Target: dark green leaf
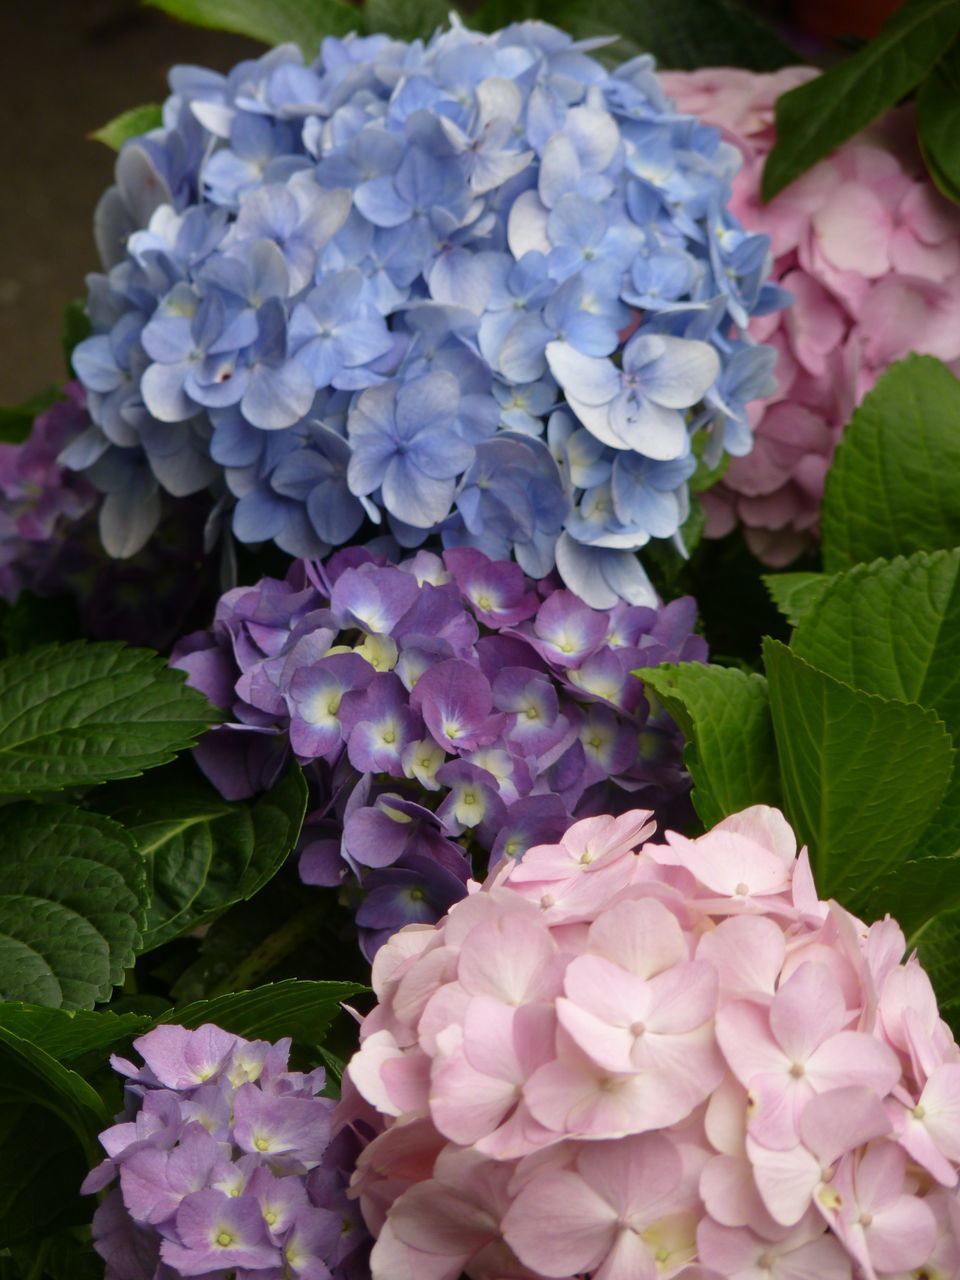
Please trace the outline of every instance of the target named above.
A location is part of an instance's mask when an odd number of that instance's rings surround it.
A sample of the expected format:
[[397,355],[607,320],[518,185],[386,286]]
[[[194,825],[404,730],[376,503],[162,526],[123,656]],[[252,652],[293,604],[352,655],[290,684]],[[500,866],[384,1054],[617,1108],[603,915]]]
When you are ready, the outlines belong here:
[[0,851],[0,998],[71,1009],[88,1008],[107,998],[137,954],[147,893],[144,863],[130,834],[111,820],[64,805],[20,803],[3,808],[4,836]]
[[955,908],[938,915],[929,922],[913,940],[917,947],[920,961],[933,983],[942,1016],[951,1024],[956,1034],[960,1034],[960,947],[960,909]]
[[928,356],[911,355],[890,368],[858,407],[838,447],[834,462],[827,476],[822,518],[824,566],[831,573],[854,564],[960,545],[960,383],[940,361]]
[[62,394],[59,388],[53,387],[45,390],[16,406],[0,407],[0,443],[19,444],[28,438],[32,430],[35,418],[48,409],[61,398]]
[[812,665],[857,689],[935,709],[951,734],[960,734],[960,548],[861,565],[833,578],[813,609],[801,620],[791,643],[792,650]]
[[89,1217],[90,1208],[81,1201],[77,1189],[87,1169],[99,1158],[95,1135],[111,1120],[99,1096],[84,1080],[31,1043],[0,1027],[0,1145],[4,1157],[0,1164],[0,1246],[14,1245]]
[[131,1037],[141,1034],[153,1024],[153,1019],[144,1015],[129,1013],[119,1015],[111,1011],[71,1011],[22,1003],[0,1003],[0,1025],[59,1061],[70,1062],[89,1052],[98,1051],[104,1054],[115,1045]]
[[65,646],[49,645],[0,662],[0,793],[40,792],[134,775],[171,759],[177,752],[193,744],[200,733],[220,716],[201,693],[185,685],[183,673],[169,669],[158,655],[146,650],[129,649],[115,643],[78,641]]
[[775,604],[788,621],[792,627],[796,627],[801,620],[818,601],[832,580],[830,575],[807,572],[795,572],[764,575],[763,581]]
[[542,15],[578,38],[610,34],[622,37],[609,51],[616,63],[640,53],[651,53],[663,69],[697,69],[704,66],[735,66],[757,71],[769,71],[798,62],[800,56],[780,39],[764,20],[744,6],[727,0],[675,0],[667,6],[660,0],[608,0],[602,7],[587,0],[568,0],[561,8]]
[[542,18],[544,5],[540,0],[485,0],[482,4],[461,15],[465,23],[473,29],[492,32],[515,22]]
[[309,1045],[320,1045],[342,1001],[368,990],[358,982],[306,981],[294,979],[196,1002],[171,1011],[159,1021],[194,1028],[210,1021],[235,1034],[250,1038],[274,1040],[286,1034]]
[[780,802],[775,746],[764,677],[734,669],[696,663],[684,663],[643,670],[637,673],[661,699],[689,740],[683,757],[694,783],[693,802],[704,825],[711,826],[730,814],[757,803],[776,805]]
[[917,125],[922,150],[931,176],[943,194],[953,201],[960,201],[960,43],[956,42],[933,69],[920,88],[917,99]]
[[88,136],[93,140],[99,141],[116,151],[120,150],[126,141],[132,138],[141,136],[162,125],[162,109],[160,104],[151,103],[128,109]]
[[71,1232],[62,1232],[11,1250],[12,1261],[20,1268],[16,1273],[17,1280],[103,1280],[104,1268],[103,1262],[94,1251],[89,1241],[78,1240]]
[[290,42],[298,44],[306,57],[310,59],[316,56],[322,39],[328,35],[342,35],[363,25],[360,11],[343,0],[142,0],[145,4],[162,10],[175,18],[197,26],[231,31],[274,45]]
[[151,950],[233,903],[252,897],[278,870],[296,844],[307,804],[307,788],[299,769],[294,765],[272,791],[252,801],[232,802],[225,800],[204,780],[179,764],[141,781],[116,785],[96,800],[97,806],[130,829],[152,871],[152,896],[142,950]]
[[908,0],[886,22],[878,36],[861,50],[813,80],[781,96],[776,103],[777,142],[766,161],[763,176],[763,196],[767,200],[906,95],[928,74],[960,31],[960,4],[955,0]]
[[946,793],[954,758],[951,737],[933,711],[910,703],[889,700],[856,690],[811,666],[779,642],[767,639],[763,647],[786,812],[799,836],[809,847],[820,897],[835,897],[855,912],[875,879],[903,865]]
[[90,336],[92,330],[84,299],[77,298],[66,304],[63,314],[61,332],[61,339],[67,376],[73,377],[72,352],[79,342]]
[[362,10],[365,29],[372,33],[383,33],[402,40],[429,39],[438,26],[447,26],[451,5],[444,0],[407,0],[400,6],[393,0],[366,0]]

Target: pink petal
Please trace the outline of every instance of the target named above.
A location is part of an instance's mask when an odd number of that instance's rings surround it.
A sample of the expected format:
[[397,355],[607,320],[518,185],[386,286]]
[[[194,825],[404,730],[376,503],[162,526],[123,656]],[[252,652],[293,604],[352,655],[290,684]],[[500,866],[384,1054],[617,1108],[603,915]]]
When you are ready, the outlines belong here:
[[799,1222],[810,1206],[815,1191],[822,1178],[821,1164],[800,1144],[790,1149],[778,1151],[766,1148],[747,1136],[747,1152],[760,1195],[767,1210],[776,1221],[784,1226],[792,1226]]
[[857,1086],[848,1086],[827,1091],[810,1100],[804,1110],[799,1122],[800,1135],[805,1146],[816,1155],[824,1166],[831,1165],[845,1153],[889,1133],[891,1129],[890,1120],[880,1099],[871,1090]]
[[846,1085],[861,1085],[871,1089],[881,1098],[888,1094],[900,1077],[900,1064],[894,1052],[885,1044],[868,1034],[856,1032],[842,1032],[828,1039],[806,1062],[806,1076],[818,1092]]
[[548,1277],[568,1277],[577,1272],[591,1270],[601,1262],[615,1242],[618,1232],[616,1211],[589,1187],[579,1175],[565,1171],[548,1171],[535,1177],[521,1189],[503,1219],[502,1228],[504,1237],[521,1261]]
[[771,1034],[768,1011],[759,1005],[746,1001],[733,1001],[718,1010],[716,1022],[717,1040],[730,1068],[743,1085],[748,1086],[753,1077],[762,1072],[787,1074],[791,1062]]
[[683,1168],[682,1161],[675,1144],[662,1134],[645,1134],[610,1143],[588,1144],[578,1156],[575,1165],[587,1184],[624,1218],[629,1217],[632,1225],[647,1225],[674,1206]]
[[[680,865],[685,866],[706,887],[716,893],[742,897],[777,893],[789,887],[789,869],[780,857],[736,832],[710,831],[696,840],[690,840],[674,832],[667,832],[666,836],[671,852]],[[647,846],[647,852],[657,859],[657,846]]]
[[661,903],[652,897],[619,902],[601,915],[590,926],[588,937],[589,951],[602,956],[641,978],[648,978],[688,958],[688,949],[678,919]]
[[559,992],[561,972],[557,964],[557,950],[546,927],[512,915],[505,915],[479,925],[464,940],[457,971],[458,980],[471,995],[488,995],[508,1005],[519,1005],[531,1000],[550,999]]
[[836,268],[846,271],[856,271],[866,277],[875,278],[885,274],[890,268],[889,243],[893,228],[890,214],[877,194],[866,186],[850,183],[841,183],[836,187],[823,205],[812,214],[812,227],[821,251]]
[[657,1264],[640,1236],[628,1229],[621,1229],[613,1246],[601,1265],[593,1273],[594,1280],[657,1280],[661,1273]]
[[792,1063],[804,1064],[813,1051],[828,1037],[839,1031],[847,1019],[844,999],[836,980],[826,967],[809,961],[800,966],[780,988],[770,1008],[770,1029],[786,1056]]
[[719,1155],[712,1158],[705,1166],[701,1176],[699,1191],[709,1214],[717,1222],[729,1227],[741,1227],[764,1221],[768,1216],[754,1181],[752,1168],[746,1158]]
[[953,1161],[960,1162],[960,1064],[950,1063],[939,1066],[933,1071],[924,1088],[919,1101],[924,1110],[923,1123],[941,1151]]
[[697,950],[697,958],[709,962],[717,971],[720,983],[726,994],[742,996],[758,994],[773,996],[785,955],[785,943],[782,929],[770,917],[743,916],[726,919],[712,932],[702,935]]
[[873,1215],[872,1221],[864,1229],[870,1259],[879,1270],[898,1272],[918,1267],[926,1262],[935,1244],[937,1233],[936,1221],[930,1208],[916,1196],[903,1196]]

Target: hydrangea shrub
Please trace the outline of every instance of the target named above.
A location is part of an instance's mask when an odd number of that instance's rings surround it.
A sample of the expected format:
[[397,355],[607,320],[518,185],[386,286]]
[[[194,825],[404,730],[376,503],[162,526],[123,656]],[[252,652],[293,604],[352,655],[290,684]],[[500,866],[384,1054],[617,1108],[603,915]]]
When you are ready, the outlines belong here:
[[311,883],[334,885],[361,877],[366,893],[356,916],[368,952],[409,920],[435,920],[465,892],[474,857],[479,868],[559,835],[576,816],[634,805],[639,797],[665,814],[683,814],[690,781],[682,768],[680,732],[662,709],[651,707],[633,670],[665,661],[705,661],[706,643],[693,633],[696,605],[687,597],[656,609],[624,604],[596,611],[551,580],[533,581],[513,562],[496,562],[465,546],[436,555],[422,551],[395,567],[361,547],[339,552],[323,567],[297,561],[284,580],[268,579],[222,596],[212,629],[184,638],[171,661],[230,718],[201,741],[195,757],[224,795],[235,800],[274,783],[291,752],[306,769],[315,797],[300,857],[301,877]]
[[769,234],[775,256],[774,278],[793,295],[793,306],[777,315],[751,321],[750,332],[778,350],[776,394],[748,409],[756,440],[752,453],[733,459],[720,484],[704,494],[708,534],[719,536],[740,524],[751,549],[770,565],[782,566],[817,545],[819,512],[827,470],[851,412],[885,369],[911,351],[933,355],[960,369],[960,211],[937,191],[925,170],[916,139],[911,106],[889,112],[764,205],[759,197],[762,166],[775,140],[773,114],[776,97],[817,74],[802,66],[764,76],[727,68],[665,74],[661,79],[680,107],[720,127],[745,160],[735,179],[731,208],[747,228]]
[[593,1280],[758,1280],[762,1277],[856,1280],[957,1275],[960,1270],[960,1050],[939,1013],[929,980],[890,917],[867,927],[836,903],[818,900],[807,857],[780,812],[758,805],[726,819],[696,840],[668,831],[665,843],[653,844],[646,810],[579,821],[556,842],[531,848],[519,863],[504,862],[438,925],[407,927],[380,949],[372,970],[379,1004],[361,1025],[361,1047],[349,1064],[343,1114],[379,1124],[380,1133],[359,1157],[351,1188],[377,1241],[372,1254],[372,1280],[427,1276],[437,1280],[589,1276]]
[[445,546],[472,546],[496,560],[514,556],[533,578],[558,568],[568,586],[596,607],[655,600],[633,552],[651,539],[675,536],[686,517],[699,428],[711,462],[750,450],[747,402],[770,391],[773,353],[746,336],[749,319],[782,305],[783,292],[765,282],[769,241],[744,231],[727,206],[738,153],[668,100],[645,56],[609,72],[579,43],[544,22],[524,22],[488,36],[454,22],[424,45],[379,36],[328,38],[309,67],[294,46],[282,46],[224,76],[194,67],[175,67],[161,127],[125,144],[95,222],[105,273],[91,277],[88,307],[94,332],[73,355],[96,424],[67,455],[105,494],[105,539],[114,555],[145,542],[157,520],[159,491],[180,495],[208,489],[241,542],[274,542],[292,555],[317,557],[352,539],[366,519],[385,523],[406,548],[438,531]]
[[352,1161],[350,1134],[331,1140],[332,1099],[316,1096],[326,1083],[322,1067],[306,1074],[288,1070],[289,1042],[248,1041],[209,1023],[194,1030],[163,1024],[134,1041],[144,1067],[113,1056],[112,1066],[126,1078],[127,1112],[100,1136],[108,1157],[87,1176],[82,1189],[91,1193],[118,1181],[94,1214],[93,1235],[96,1248],[106,1263],[106,1280],[154,1280],[177,1277],[237,1275],[245,1280],[350,1280],[361,1275],[368,1235],[344,1192]]

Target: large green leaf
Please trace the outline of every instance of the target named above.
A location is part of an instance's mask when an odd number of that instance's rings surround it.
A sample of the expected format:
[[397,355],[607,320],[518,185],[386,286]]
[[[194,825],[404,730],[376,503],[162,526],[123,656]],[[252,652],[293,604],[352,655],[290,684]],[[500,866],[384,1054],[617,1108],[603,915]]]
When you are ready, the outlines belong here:
[[773,734],[765,678],[736,669],[693,663],[681,663],[636,672],[659,696],[689,740],[683,757],[694,783],[693,802],[704,824],[709,827],[730,814],[757,803],[780,804],[780,794]]
[[364,28],[373,33],[383,33],[402,40],[428,39],[438,26],[447,26],[451,5],[444,0],[407,0],[402,4],[397,4],[392,0],[366,0],[362,8]]
[[162,109],[159,104],[153,103],[128,109],[89,135],[91,139],[101,142],[118,152],[129,138],[142,136],[162,124]]
[[98,1155],[95,1136],[111,1120],[96,1092],[79,1076],[26,1040],[0,1026],[0,1145],[4,1157],[0,1164],[0,1246],[15,1245],[89,1217],[90,1208],[78,1195],[79,1182]]
[[145,4],[160,9],[176,18],[193,25],[235,32],[274,45],[289,42],[297,43],[308,59],[315,57],[322,39],[328,35],[342,35],[363,25],[359,10],[341,0],[142,0]]
[[935,988],[941,1013],[952,1026],[956,1034],[960,1035],[960,965],[957,960],[960,955],[960,909],[954,908],[939,915],[928,923],[913,940],[917,946],[920,961],[927,972]]
[[52,387],[15,406],[0,406],[0,443],[19,444],[26,440],[30,434],[36,417],[47,410],[63,396],[60,388]]
[[200,733],[221,716],[201,693],[185,685],[183,673],[170,669],[157,654],[112,643],[79,641],[62,646],[50,645],[0,661],[0,793],[42,792],[134,775],[171,759],[179,751],[193,744]]
[[119,825],[99,815],[86,813],[65,805],[20,803],[4,807],[4,835],[0,851],[0,998],[64,1008],[88,1008],[109,997],[113,987],[122,983],[125,968],[133,963],[139,945],[147,893],[144,863],[131,836]]
[[87,1011],[71,1011],[16,1002],[0,1004],[0,1026],[20,1037],[59,1061],[70,1062],[90,1052],[105,1053],[115,1045],[148,1029],[153,1023],[152,1017],[131,1013],[117,1014],[109,1010]]
[[781,96],[776,103],[777,142],[766,161],[763,177],[763,195],[767,200],[906,95],[928,74],[960,31],[960,4],[955,0],[907,0],[884,25],[877,38],[821,76]]
[[164,1023],[174,1023],[192,1028],[210,1022],[243,1037],[273,1040],[286,1034],[309,1045],[321,1045],[332,1020],[339,1010],[341,1002],[368,989],[361,984],[351,982],[311,981],[293,979],[196,1002],[170,1011],[159,1020]]
[[830,572],[848,568],[853,564],[960,545],[960,383],[940,361],[928,356],[911,355],[889,368],[857,409],[844,434],[827,477],[822,518],[824,566]]
[[942,801],[950,780],[954,754],[951,737],[933,711],[912,703],[889,700],[857,690],[816,669],[779,642],[767,638],[763,647],[786,812],[799,836],[809,845],[817,885],[822,897],[835,897],[852,910],[857,910],[872,881],[902,866]]
[[796,627],[820,599],[832,580],[831,575],[811,572],[793,572],[764,575],[763,581],[774,603],[792,627]]
[[817,668],[858,689],[935,709],[953,735],[960,729],[960,548],[859,565],[832,580],[813,609],[798,624],[791,645],[793,651]]
[[955,42],[949,51],[937,64],[923,83],[917,96],[917,124],[922,151],[932,178],[945,196],[954,201],[960,201],[960,42]]
[[271,791],[252,801],[226,802],[202,777],[177,763],[160,774],[109,788],[95,803],[131,831],[151,869],[152,893],[142,951],[150,950],[233,903],[251,897],[276,873],[296,844],[307,804],[307,787],[299,769],[294,765]]
[[578,38],[609,34],[621,37],[609,52],[617,63],[642,52],[653,54],[661,68],[693,70],[705,66],[732,65],[758,71],[769,71],[799,62],[800,56],[780,39],[765,21],[741,4],[726,0],[673,0],[668,6],[661,0],[609,0],[602,6],[586,0],[567,0],[558,8],[552,8],[542,15]]

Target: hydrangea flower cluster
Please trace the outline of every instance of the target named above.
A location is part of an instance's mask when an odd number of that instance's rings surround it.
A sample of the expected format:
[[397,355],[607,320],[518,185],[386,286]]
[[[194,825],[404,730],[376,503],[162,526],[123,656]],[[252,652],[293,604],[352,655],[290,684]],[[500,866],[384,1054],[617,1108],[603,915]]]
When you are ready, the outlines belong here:
[[361,878],[366,894],[356,915],[367,954],[409,920],[434,921],[465,892],[474,853],[480,866],[560,835],[573,818],[642,800],[685,814],[689,780],[682,768],[680,733],[664,711],[652,711],[632,670],[666,661],[704,661],[707,645],[692,633],[696,605],[687,597],[659,609],[620,604],[608,611],[596,611],[553,582],[534,583],[512,562],[493,562],[474,548],[452,548],[439,557],[424,550],[395,567],[362,547],[338,552],[323,568],[297,561],[283,581],[265,579],[253,588],[237,588],[222,596],[212,630],[192,634],[178,644],[170,661],[230,717],[195,749],[199,764],[225,796],[238,799],[274,783],[291,752],[307,767],[317,810],[309,817],[300,862],[302,879],[330,886]]
[[745,232],[726,208],[738,155],[713,130],[674,110],[644,56],[610,73],[568,36],[543,22],[523,22],[492,35],[467,30],[455,19],[425,45],[375,36],[325,39],[318,60],[306,67],[294,46],[283,46],[222,76],[193,66],[173,69],[161,127],[125,145],[95,222],[105,273],[90,278],[89,311],[95,333],[73,355],[96,425],[68,455],[105,493],[105,543],[116,555],[147,540],[157,517],[159,489],[178,496],[212,487],[241,542],[274,542],[292,555],[316,557],[351,540],[365,520],[386,521],[399,544],[412,549],[438,530],[445,546],[471,546],[496,559],[515,558],[535,578],[558,567],[567,585],[596,607],[654,601],[634,552],[651,538],[673,537],[686,517],[696,429],[706,428],[711,458],[750,450],[746,402],[770,391],[774,354],[744,336],[750,317],[781,306],[784,293],[766,282],[768,240]]
[[25,586],[40,591],[55,570],[68,528],[94,506],[99,496],[88,480],[71,472],[58,462],[60,452],[90,426],[81,385],[72,382],[64,388],[64,397],[35,418],[29,437],[21,444],[0,443],[0,493],[4,499],[0,513],[0,597],[12,601]]
[[431,1276],[432,1280],[568,1277],[595,1280],[761,1280],[902,1280],[960,1275],[960,1050],[938,1012],[930,982],[890,917],[867,927],[834,902],[818,901],[808,859],[780,812],[760,805],[726,819],[697,840],[668,831],[665,844],[643,843],[653,828],[646,811],[579,821],[556,843],[530,848],[520,863],[505,862],[437,925],[405,928],[378,952],[372,971],[379,1004],[362,1024],[360,1049],[349,1065],[343,1111],[379,1121],[381,1132],[360,1156],[351,1187],[377,1240],[371,1257],[373,1280]]
[[93,1222],[94,1244],[106,1263],[106,1280],[171,1280],[175,1277],[250,1280],[343,1280],[363,1274],[356,1261],[365,1260],[368,1235],[344,1192],[353,1155],[339,1138],[331,1142],[332,1099],[316,1096],[325,1083],[322,1068],[306,1074],[287,1070],[290,1041],[248,1041],[208,1023],[195,1030],[163,1024],[133,1043],[145,1062],[144,1068],[114,1056],[113,1067],[126,1077],[127,1115],[100,1136],[108,1157],[88,1175],[81,1190],[95,1193],[117,1178],[119,1183],[98,1207]]
[[811,68],[790,68],[769,76],[723,68],[665,75],[661,80],[681,107],[718,126],[743,155],[744,164],[734,181],[732,208],[746,227],[769,234],[775,256],[774,278],[792,293],[795,304],[786,312],[751,322],[750,333],[778,349],[778,393],[748,410],[756,435],[752,453],[733,459],[721,483],[704,495],[708,535],[721,536],[739,523],[752,550],[770,565],[784,565],[817,545],[819,512],[826,473],[851,411],[887,367],[913,350],[936,356],[960,371],[960,211],[938,193],[926,174],[917,145],[911,107],[894,109],[764,205],[759,201],[762,165],[774,141],[773,110],[776,97],[817,74]]

